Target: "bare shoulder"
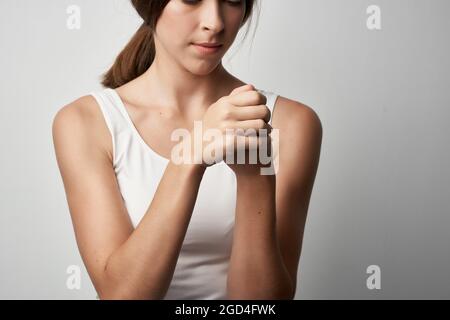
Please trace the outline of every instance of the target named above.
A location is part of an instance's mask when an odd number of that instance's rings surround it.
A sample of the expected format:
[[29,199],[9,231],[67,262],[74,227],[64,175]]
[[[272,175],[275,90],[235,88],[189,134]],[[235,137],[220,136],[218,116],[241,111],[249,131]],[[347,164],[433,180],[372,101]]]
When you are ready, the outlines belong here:
[[93,148],[103,152],[111,158],[112,152],[112,142],[110,134],[100,109],[95,98],[91,95],[85,95],[65,105],[58,110],[53,118],[52,129],[52,133],[55,147],[64,148],[78,144],[86,144],[86,147]]
[[60,108],[56,113],[53,120],[53,129],[60,130],[64,130],[68,126],[73,128],[77,126],[81,126],[87,129],[90,125],[94,124],[97,117],[99,113],[97,109],[96,102],[93,96],[87,95],[79,98]]
[[322,132],[322,123],[316,111],[311,107],[298,101],[297,101],[281,96],[277,98],[273,116],[273,122],[274,128],[293,130],[295,131],[300,130],[306,126],[316,134],[321,136]]
[[281,175],[290,179],[298,179],[304,185],[310,184],[317,169],[321,151],[322,139],[322,123],[317,113],[310,107],[300,102],[279,96],[275,105],[272,124],[274,129],[279,129],[279,151],[280,171]]

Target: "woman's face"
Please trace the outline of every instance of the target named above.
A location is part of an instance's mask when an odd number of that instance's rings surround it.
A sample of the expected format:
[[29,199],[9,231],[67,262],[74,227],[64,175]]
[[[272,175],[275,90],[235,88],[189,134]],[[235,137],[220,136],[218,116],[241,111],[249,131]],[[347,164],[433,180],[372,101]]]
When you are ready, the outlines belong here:
[[[155,35],[156,54],[158,58],[172,59],[194,74],[205,75],[213,71],[221,61],[226,52],[231,46],[235,39],[243,21],[245,13],[245,0],[170,0],[164,9],[157,23]],[[222,44],[220,48],[211,51],[195,44],[207,43]]]

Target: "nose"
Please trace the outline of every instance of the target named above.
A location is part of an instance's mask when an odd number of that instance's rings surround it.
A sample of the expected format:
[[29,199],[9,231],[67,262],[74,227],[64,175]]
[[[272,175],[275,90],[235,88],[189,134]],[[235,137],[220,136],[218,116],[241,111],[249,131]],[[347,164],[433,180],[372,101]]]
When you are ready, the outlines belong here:
[[220,33],[224,28],[224,24],[223,13],[221,5],[222,0],[212,0],[208,1],[204,1],[204,2],[201,14],[201,24],[202,30],[209,31],[213,33]]

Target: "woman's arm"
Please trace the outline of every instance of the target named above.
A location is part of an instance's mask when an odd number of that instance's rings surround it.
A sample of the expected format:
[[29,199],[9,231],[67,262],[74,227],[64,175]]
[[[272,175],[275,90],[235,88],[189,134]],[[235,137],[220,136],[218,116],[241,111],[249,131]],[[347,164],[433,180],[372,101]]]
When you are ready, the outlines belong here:
[[[147,299],[160,299],[164,297],[171,282],[180,251],[191,216],[204,170],[196,166],[179,166],[169,162],[158,187],[152,202],[141,222],[124,243],[111,254],[105,265],[105,273],[107,277],[115,281],[124,292],[120,298]],[[108,292],[104,297],[108,298]]]
[[179,166],[169,163],[161,180],[150,206],[138,226],[134,230],[122,199],[105,141],[111,142],[111,137],[104,123],[98,120],[102,117],[92,97],[84,97],[61,109],[55,117],[53,124],[53,138],[58,163],[63,180],[78,246],[82,257],[100,299],[163,299],[170,284],[185,234],[190,220],[205,167],[197,165],[185,165]]
[[275,195],[275,175],[237,175],[237,199],[235,225],[232,252],[228,276],[228,299],[289,299],[293,290],[288,272],[283,262],[276,234]]
[[233,167],[236,173],[237,187],[236,224],[228,278],[228,295],[230,299],[292,299],[295,295],[298,264],[302,245],[303,234],[309,202],[319,161],[322,136],[322,128],[320,120],[313,110],[306,106],[291,100],[280,97],[277,103],[278,112],[272,123],[279,131],[279,169],[276,176],[263,176],[255,165],[237,165]]

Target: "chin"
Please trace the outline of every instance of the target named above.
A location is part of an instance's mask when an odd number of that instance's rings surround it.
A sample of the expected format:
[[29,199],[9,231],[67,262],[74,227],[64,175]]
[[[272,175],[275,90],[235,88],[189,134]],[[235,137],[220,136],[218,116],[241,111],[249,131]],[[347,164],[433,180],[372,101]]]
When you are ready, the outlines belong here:
[[213,61],[209,62],[205,61],[196,65],[192,65],[187,68],[191,73],[200,76],[204,76],[208,75],[214,71],[218,66],[220,63],[220,61],[212,62]]

